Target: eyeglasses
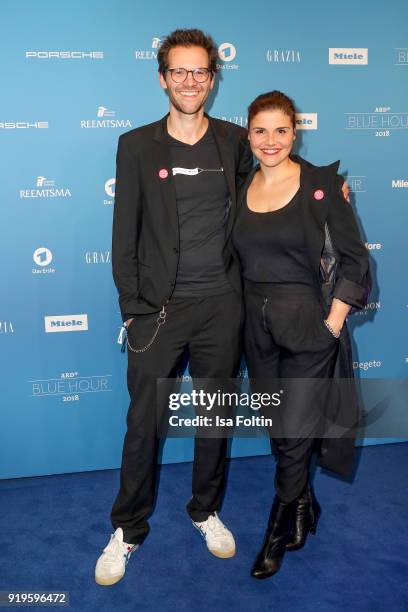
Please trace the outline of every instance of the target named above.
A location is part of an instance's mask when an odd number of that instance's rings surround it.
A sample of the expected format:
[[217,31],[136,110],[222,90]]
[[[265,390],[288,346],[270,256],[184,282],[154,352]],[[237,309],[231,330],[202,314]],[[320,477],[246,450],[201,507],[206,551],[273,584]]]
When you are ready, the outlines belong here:
[[185,81],[189,73],[192,73],[193,79],[197,82],[202,83],[208,80],[208,78],[211,73],[210,69],[206,68],[196,68],[192,70],[188,70],[184,68],[178,67],[180,68],[167,68],[167,72],[169,72],[173,81],[177,83],[181,83]]

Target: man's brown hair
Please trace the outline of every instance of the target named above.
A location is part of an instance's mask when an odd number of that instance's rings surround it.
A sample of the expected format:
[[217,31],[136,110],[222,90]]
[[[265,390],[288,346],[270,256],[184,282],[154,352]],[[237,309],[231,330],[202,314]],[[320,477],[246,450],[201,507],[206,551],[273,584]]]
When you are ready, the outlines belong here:
[[208,55],[208,67],[212,74],[217,74],[217,65],[218,51],[212,38],[201,30],[197,29],[177,29],[164,38],[157,55],[158,65],[159,63],[158,71],[164,76],[168,66],[168,56],[171,49],[178,46],[190,47],[194,46],[201,47],[207,51]]

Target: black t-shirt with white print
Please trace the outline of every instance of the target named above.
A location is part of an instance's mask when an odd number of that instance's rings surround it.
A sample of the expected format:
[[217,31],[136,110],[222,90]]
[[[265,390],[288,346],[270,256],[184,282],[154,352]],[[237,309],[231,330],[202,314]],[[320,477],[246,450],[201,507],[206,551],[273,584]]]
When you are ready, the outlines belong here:
[[175,185],[179,222],[180,244],[180,257],[173,297],[207,297],[222,294],[232,290],[227,278],[222,256],[222,252],[225,242],[225,233],[228,210],[229,192],[220,158],[210,126],[202,138],[193,145],[186,144],[168,135],[168,144],[170,148],[172,164],[172,172]]

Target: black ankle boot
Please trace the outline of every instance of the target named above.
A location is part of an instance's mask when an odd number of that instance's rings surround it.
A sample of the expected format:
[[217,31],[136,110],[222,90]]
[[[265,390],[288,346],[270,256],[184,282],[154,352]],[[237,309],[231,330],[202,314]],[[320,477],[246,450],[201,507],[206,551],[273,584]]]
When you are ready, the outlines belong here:
[[251,571],[251,575],[258,579],[263,579],[271,576],[279,571],[286,548],[286,544],[290,537],[293,529],[294,521],[294,517],[297,501],[289,503],[285,503],[275,496],[270,514],[267,528],[262,547],[257,556]]
[[295,522],[293,534],[286,546],[286,550],[293,551],[301,549],[305,544],[308,533],[315,534],[321,510],[320,506],[308,482],[302,494],[297,499],[295,514]]

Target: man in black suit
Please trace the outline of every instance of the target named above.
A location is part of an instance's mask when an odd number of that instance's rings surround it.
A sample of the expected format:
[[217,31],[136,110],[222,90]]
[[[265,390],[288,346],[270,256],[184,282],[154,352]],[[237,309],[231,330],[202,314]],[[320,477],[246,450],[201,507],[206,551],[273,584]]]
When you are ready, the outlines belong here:
[[[123,577],[128,559],[149,532],[147,517],[153,507],[158,443],[156,431],[157,378],[174,378],[185,353],[189,352],[189,370],[193,379],[234,378],[239,367],[243,313],[239,265],[232,253],[229,238],[235,216],[237,188],[253,166],[246,130],[230,123],[211,118],[204,113],[204,104],[215,83],[217,51],[211,38],[199,30],[176,30],[165,39],[158,53],[160,85],[169,95],[170,112],[161,120],[120,135],[118,147],[112,254],[114,279],[119,292],[119,303],[127,334],[128,356],[128,387],[131,398],[123,451],[119,491],[110,516],[115,532],[98,560],[95,571],[96,583],[104,585],[114,584]],[[195,438],[192,497],[187,506],[193,525],[201,532],[211,553],[225,559],[235,554],[235,539],[218,517],[225,481],[226,440],[222,438]]]

